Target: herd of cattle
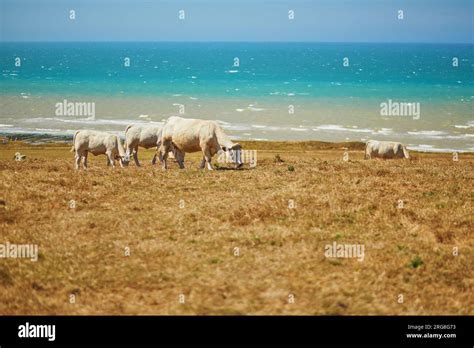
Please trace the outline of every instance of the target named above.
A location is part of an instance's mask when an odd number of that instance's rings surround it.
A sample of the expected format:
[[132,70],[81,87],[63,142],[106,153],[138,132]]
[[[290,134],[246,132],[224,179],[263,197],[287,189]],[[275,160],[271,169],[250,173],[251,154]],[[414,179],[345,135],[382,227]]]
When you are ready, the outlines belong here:
[[[211,163],[211,158],[220,151],[224,151],[234,164],[236,168],[240,168],[243,164],[241,157],[242,148],[240,144],[232,142],[216,121],[193,119],[189,119],[173,116],[168,119],[163,126],[148,125],[144,126],[134,125],[127,126],[125,130],[125,148],[118,136],[105,132],[89,130],[79,130],[75,132],[71,151],[75,152],[75,161],[76,169],[80,169],[81,159],[84,168],[87,168],[87,159],[89,151],[94,155],[105,154],[107,158],[107,165],[114,166],[117,159],[122,167],[127,166],[132,156],[136,165],[140,166],[138,158],[138,148],[142,147],[147,149],[156,147],[156,151],[151,164],[155,164],[158,157],[164,169],[167,169],[167,159],[171,152],[181,168],[184,168],[184,161],[185,153],[197,152],[201,151],[203,155],[200,166],[201,170],[207,165],[207,170],[213,170]],[[403,143],[371,140],[366,143],[365,159],[376,158],[409,158],[408,152]]]

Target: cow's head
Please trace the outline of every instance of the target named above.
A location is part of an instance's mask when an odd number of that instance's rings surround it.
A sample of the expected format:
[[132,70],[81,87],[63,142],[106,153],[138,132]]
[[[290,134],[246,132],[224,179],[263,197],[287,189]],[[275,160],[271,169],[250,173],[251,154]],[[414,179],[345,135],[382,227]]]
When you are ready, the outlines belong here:
[[403,145],[403,153],[405,158],[408,159],[410,158],[408,151],[409,150],[407,150],[405,145]]
[[240,144],[236,143],[231,147],[227,147],[223,146],[221,147],[223,151],[225,151],[234,163],[236,168],[240,168],[243,164],[241,156],[242,152],[242,147]]
[[119,160],[122,165],[124,166],[128,166],[130,161],[130,156],[128,152],[127,152],[122,155],[117,155],[116,154],[115,159]]
[[396,146],[395,157],[400,158],[405,158],[409,159],[409,155],[407,150],[405,146],[405,145],[398,143]]

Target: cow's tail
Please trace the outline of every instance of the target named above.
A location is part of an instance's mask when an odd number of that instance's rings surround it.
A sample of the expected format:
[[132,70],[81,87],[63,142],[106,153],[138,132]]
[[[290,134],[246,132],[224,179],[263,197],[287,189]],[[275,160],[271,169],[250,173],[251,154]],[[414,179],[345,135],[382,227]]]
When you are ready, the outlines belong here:
[[116,135],[118,136],[115,136],[115,144],[116,148],[118,151],[120,157],[127,155],[128,153],[126,152],[121,140],[120,136]]
[[157,151],[158,151],[162,144],[163,132],[163,128],[165,127],[161,127],[157,133]]
[[73,144],[71,148],[70,152],[74,152],[75,150],[75,143],[76,135],[80,132],[79,130],[75,132],[73,138]]
[[127,136],[127,133],[130,128],[134,126],[132,125],[127,125],[126,130],[125,128],[125,132],[124,145],[128,152]]

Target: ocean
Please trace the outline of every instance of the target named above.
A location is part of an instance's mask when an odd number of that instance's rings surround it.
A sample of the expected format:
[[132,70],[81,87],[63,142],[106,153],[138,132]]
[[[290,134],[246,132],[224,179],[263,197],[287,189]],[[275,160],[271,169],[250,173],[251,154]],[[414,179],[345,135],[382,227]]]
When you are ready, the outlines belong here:
[[12,136],[26,134],[35,134],[45,137],[71,135],[78,129],[98,129],[122,134],[127,124],[161,123],[171,115],[217,120],[234,139],[279,140],[362,141],[370,139],[403,141],[411,149],[426,151],[474,151],[474,52],[471,44],[371,44],[339,43],[154,43],[150,42],[94,43],[4,43],[0,43],[0,134]]

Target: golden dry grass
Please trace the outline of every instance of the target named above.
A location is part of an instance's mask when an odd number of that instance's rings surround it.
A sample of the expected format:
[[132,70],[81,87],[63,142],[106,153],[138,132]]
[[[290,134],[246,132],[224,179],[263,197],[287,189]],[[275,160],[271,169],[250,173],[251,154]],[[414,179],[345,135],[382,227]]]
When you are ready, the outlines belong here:
[[[179,170],[175,162],[167,172],[149,163],[153,151],[141,151],[142,168],[107,169],[104,157],[91,158],[88,172],[73,170],[73,156],[68,145],[29,145],[18,142],[0,146],[0,199],[5,201],[0,207],[1,242],[39,244],[40,258],[37,263],[24,259],[0,259],[0,314],[352,314],[474,314],[474,244],[472,211],[474,154],[460,155],[459,162],[453,162],[450,154],[412,154],[412,160],[363,161],[362,144],[286,143],[245,142],[244,148],[258,150],[258,165],[256,169],[209,171],[198,170],[198,156],[188,156],[185,170]],[[361,244],[365,246],[365,260],[325,258],[324,246],[335,242],[343,244]],[[16,150],[28,156],[24,162],[16,162],[12,158]],[[343,146],[349,147],[350,161],[342,161]],[[280,154],[285,163],[274,163],[275,154]],[[76,294],[76,304],[69,303],[69,294]],[[68,207],[69,200],[76,200],[76,210]],[[288,294],[295,294],[295,303],[288,303]],[[404,209],[396,208],[399,199],[404,200]],[[288,200],[295,200],[296,208],[289,209]],[[185,304],[179,302],[179,294],[185,294]],[[453,247],[459,248],[459,256],[453,256]],[[130,248],[131,256],[125,256],[125,247]],[[423,263],[415,268],[416,257]],[[237,246],[241,256],[233,255]],[[397,302],[402,293],[404,302]]]

